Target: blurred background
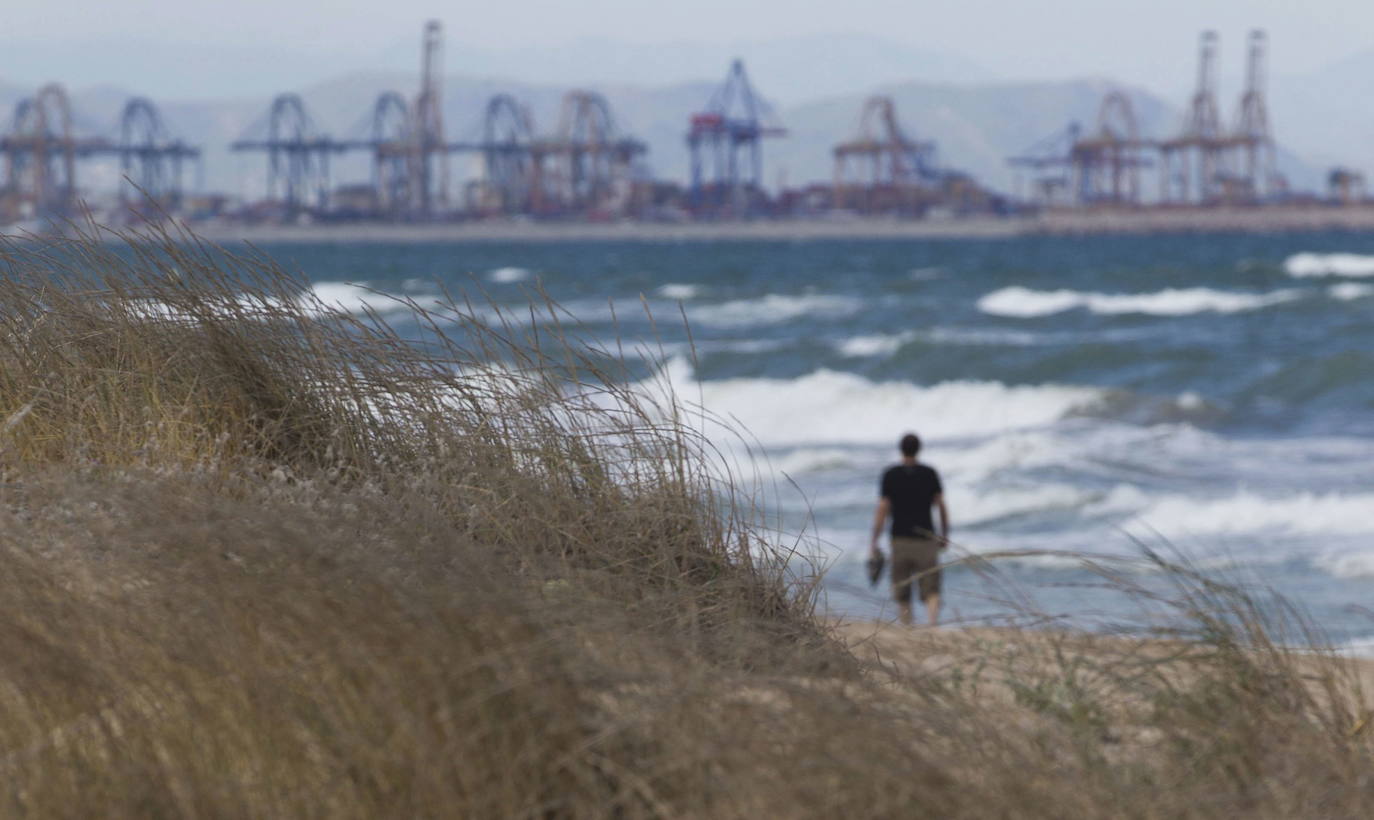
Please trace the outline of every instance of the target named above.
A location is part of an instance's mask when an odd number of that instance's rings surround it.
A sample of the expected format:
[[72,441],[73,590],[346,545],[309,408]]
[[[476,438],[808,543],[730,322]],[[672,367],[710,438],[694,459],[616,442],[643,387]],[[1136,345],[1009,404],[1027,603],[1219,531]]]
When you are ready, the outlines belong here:
[[663,8],[622,0],[592,3],[510,2],[459,15],[426,2],[241,2],[230,8],[152,0],[110,4],[74,0],[57,11],[34,5],[9,9],[0,39],[0,117],[6,175],[0,217],[11,223],[71,213],[81,201],[121,219],[133,194],[125,176],[177,216],[255,221],[445,221],[518,217],[585,220],[881,215],[906,218],[1023,215],[1058,207],[1225,204],[1358,205],[1374,161],[1374,110],[1358,101],[1374,98],[1374,9],[1353,0],[1327,0],[1315,6],[1241,0],[1103,4],[1080,0],[1025,4],[987,0],[927,7],[865,0],[844,4],[709,0]]

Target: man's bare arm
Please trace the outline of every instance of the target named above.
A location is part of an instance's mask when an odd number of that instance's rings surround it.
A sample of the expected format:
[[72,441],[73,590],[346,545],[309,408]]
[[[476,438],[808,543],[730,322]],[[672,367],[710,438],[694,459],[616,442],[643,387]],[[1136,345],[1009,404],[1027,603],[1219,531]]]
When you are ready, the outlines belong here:
[[872,530],[871,541],[871,552],[876,553],[879,551],[879,541],[890,512],[890,500],[886,497],[881,497],[877,505],[875,512]]
[[938,510],[940,522],[940,535],[942,539],[947,542],[949,535],[949,517],[948,508],[943,493],[935,495],[935,504]]

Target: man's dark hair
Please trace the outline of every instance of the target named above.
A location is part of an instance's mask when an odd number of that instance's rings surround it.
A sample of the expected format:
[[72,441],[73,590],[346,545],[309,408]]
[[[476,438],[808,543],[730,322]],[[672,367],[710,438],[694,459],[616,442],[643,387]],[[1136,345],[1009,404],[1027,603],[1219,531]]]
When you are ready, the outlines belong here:
[[903,455],[907,457],[913,457],[920,451],[922,444],[920,439],[916,434],[909,433],[903,436],[899,444],[900,449]]

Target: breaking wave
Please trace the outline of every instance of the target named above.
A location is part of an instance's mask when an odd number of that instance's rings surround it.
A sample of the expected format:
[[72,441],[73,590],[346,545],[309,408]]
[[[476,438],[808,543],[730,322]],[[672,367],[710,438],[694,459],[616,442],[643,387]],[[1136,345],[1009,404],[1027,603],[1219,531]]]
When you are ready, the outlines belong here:
[[364,286],[350,283],[336,282],[319,282],[312,285],[313,296],[326,307],[335,308],[354,315],[361,315],[371,310],[380,314],[406,312],[410,308],[390,295],[371,290]]
[[1343,301],[1353,301],[1374,295],[1374,285],[1360,283],[1346,282],[1333,285],[1329,288],[1329,293],[1333,298]]
[[769,294],[760,298],[737,300],[710,305],[698,305],[688,310],[688,317],[694,323],[718,327],[750,327],[783,323],[807,316],[830,317],[846,317],[857,313],[864,305],[859,298],[828,294],[786,295]]
[[1348,253],[1336,253],[1322,254],[1306,252],[1290,256],[1284,263],[1284,268],[1290,276],[1302,278],[1317,277],[1365,277],[1374,276],[1374,255],[1364,255]]
[[1144,294],[1108,294],[1069,290],[1039,291],[1019,286],[1010,286],[989,293],[978,299],[977,306],[982,312],[993,315],[1017,318],[1032,318],[1052,315],[1075,309],[1085,309],[1092,313],[1105,315],[1138,314],[1162,316],[1180,316],[1206,312],[1231,313],[1260,309],[1299,298],[1300,291],[1283,290],[1266,293],[1241,293],[1204,288],[1170,289]]
[[505,284],[512,283],[516,283],[528,280],[532,275],[529,270],[521,267],[508,266],[495,269],[488,273],[488,279],[493,282]]
[[751,378],[697,381],[688,360],[676,356],[644,387],[650,391],[666,383],[682,401],[701,405],[710,415],[739,422],[749,434],[765,445],[820,444],[886,444],[903,430],[917,429],[929,437],[953,437],[990,434],[1039,427],[1099,405],[1108,393],[1102,389],[1062,385],[1012,386],[990,381],[951,381],[925,387],[907,382],[874,382],[857,375],[821,369],[795,379]]
[[[255,318],[268,318],[272,309],[299,309],[311,314],[325,313],[337,311],[357,316],[373,313],[383,315],[409,312],[412,308],[399,297],[370,289],[363,285],[338,282],[323,282],[313,284],[308,291],[287,302],[272,298],[264,299],[244,297],[223,305],[224,312]],[[136,300],[125,303],[134,314],[145,318],[172,321],[194,321],[194,316],[166,304],[149,300]]]
[[1353,657],[1374,659],[1374,635],[1357,638],[1352,638],[1338,644],[1334,647],[1338,653]]
[[[1252,535],[1279,538],[1303,535],[1347,536],[1369,534],[1372,529],[1369,512],[1374,506],[1374,494],[1300,493],[1275,497],[1247,491],[1242,491],[1222,498],[1203,498],[1187,495],[1171,495],[1147,500],[1125,525],[1130,531],[1143,526],[1166,536],[1184,538],[1197,535]],[[1130,504],[1130,499],[1117,497],[1114,501],[1120,505]]]
[[655,290],[656,294],[661,297],[674,300],[685,301],[695,298],[699,292],[698,286],[689,284],[671,283],[666,283]]
[[836,342],[835,348],[840,354],[847,357],[860,358],[875,356],[889,356],[895,353],[903,346],[915,338],[915,333],[904,333],[900,334],[882,334],[858,336]]

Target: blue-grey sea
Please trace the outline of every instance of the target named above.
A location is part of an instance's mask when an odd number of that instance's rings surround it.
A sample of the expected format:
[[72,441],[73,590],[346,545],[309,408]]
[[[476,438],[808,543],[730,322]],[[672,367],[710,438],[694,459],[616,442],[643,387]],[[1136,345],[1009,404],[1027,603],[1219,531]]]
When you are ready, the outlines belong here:
[[[825,561],[824,607],[852,616],[891,616],[885,593],[869,589],[862,567],[880,470],[895,460],[898,436],[913,429],[926,440],[923,456],[944,478],[958,556],[1044,550],[1135,557],[1150,546],[1242,583],[1274,587],[1303,607],[1331,640],[1354,651],[1374,650],[1374,497],[1374,235],[1308,234],[971,240],[634,243],[290,244],[263,249],[305,274],[320,297],[351,310],[393,310],[371,290],[425,300],[448,288],[519,310],[537,285],[577,317],[587,339],[655,340],[657,381],[746,429],[756,448],[721,444],[771,485],[766,497],[781,535]],[[978,623],[1005,612],[1012,589],[1047,615],[1125,622],[1144,616],[1071,557],[1046,555],[994,560],[1002,587],[983,573],[959,566],[946,573],[947,615],[952,623]],[[1131,564],[1120,570],[1150,586],[1148,569]]]

